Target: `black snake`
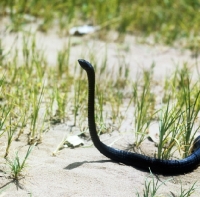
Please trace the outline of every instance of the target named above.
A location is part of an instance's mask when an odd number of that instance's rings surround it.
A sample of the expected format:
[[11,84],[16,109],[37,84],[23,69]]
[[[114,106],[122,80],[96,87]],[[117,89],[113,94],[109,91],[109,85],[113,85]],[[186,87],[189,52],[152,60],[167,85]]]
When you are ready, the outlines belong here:
[[183,159],[179,160],[165,160],[154,158],[139,154],[125,151],[113,148],[108,146],[101,142],[97,134],[95,122],[95,111],[94,107],[95,93],[95,72],[93,66],[88,62],[80,58],[78,61],[82,68],[87,72],[88,82],[88,123],[90,135],[93,142],[95,146],[102,154],[111,159],[115,161],[141,169],[145,171],[149,171],[149,168],[152,172],[156,173],[170,175],[182,174],[193,171],[196,167],[197,168],[200,162],[200,136],[197,137],[194,142],[193,151],[189,156]]

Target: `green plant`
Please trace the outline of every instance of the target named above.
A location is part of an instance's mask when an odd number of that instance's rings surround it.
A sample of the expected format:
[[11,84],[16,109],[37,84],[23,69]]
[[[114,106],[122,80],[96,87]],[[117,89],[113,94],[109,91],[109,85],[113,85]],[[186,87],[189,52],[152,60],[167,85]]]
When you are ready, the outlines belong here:
[[[37,130],[40,130],[36,127],[38,126],[37,123],[39,116],[39,112],[41,105],[42,101],[42,97],[44,93],[44,86],[41,87],[41,91],[38,97],[38,90],[35,86],[33,89],[31,93],[32,95],[31,101],[32,106],[31,123],[31,131],[29,135],[29,144],[35,144],[33,143],[37,142],[39,143],[41,140],[41,130],[40,132]],[[45,115],[44,114],[43,121],[45,117]],[[39,132],[39,136],[38,134],[37,136],[38,133]],[[43,122],[42,125],[43,127]],[[42,130],[42,127],[41,128]]]
[[183,143],[183,150],[184,152],[183,157],[187,157],[190,152],[194,138],[195,135],[200,126],[197,126],[197,128],[195,128],[195,123],[198,117],[198,114],[200,110],[199,100],[200,98],[200,92],[198,82],[197,82],[193,85],[192,86],[192,82],[189,69],[187,65],[188,64],[184,64],[183,68],[178,71],[177,76],[177,82],[178,88],[179,90],[177,94],[178,102],[178,106],[182,111],[182,115],[183,125],[182,129]]
[[17,123],[13,123],[11,115],[13,113],[10,113],[9,122],[9,124],[6,129],[7,137],[7,142],[6,151],[4,157],[5,158],[8,156],[10,147],[11,145],[12,139],[13,141],[14,133],[16,132],[18,125],[18,121]]
[[20,157],[19,159],[18,150],[15,154],[15,156],[12,160],[8,158],[6,158],[6,161],[10,169],[11,175],[12,178],[16,180],[22,175],[23,174],[21,174],[24,169],[27,165],[26,162],[34,146],[32,145],[33,146],[29,146],[29,147],[24,158],[22,162],[20,162]]
[[151,121],[152,117],[151,112],[150,114],[151,105],[154,105],[154,99],[152,99],[151,89],[151,85],[153,70],[154,65],[153,63],[150,71],[143,71],[143,80],[142,85],[140,85],[141,83],[138,79],[133,85],[133,101],[135,109],[134,112],[134,117],[135,139],[135,143],[136,147],[140,147],[139,146],[144,140],[146,138],[147,132],[148,127]]
[[57,102],[58,110],[57,108],[56,114],[60,120],[61,121],[63,121],[65,117],[66,104],[67,100],[67,92],[63,92],[63,93],[58,90],[58,88],[54,91],[55,93],[55,98]]
[[[142,196],[145,197],[157,197],[158,189],[168,181],[171,179],[169,179],[163,182],[159,183],[159,180],[155,178],[155,177],[150,171],[150,176],[146,178],[145,183],[145,189],[144,187]],[[140,197],[141,196],[138,192],[136,193],[137,197]],[[150,178],[151,180],[149,181],[148,179]]]
[[[73,107],[74,123],[74,125],[75,127],[77,123],[77,119],[79,112],[82,108],[82,107],[87,106],[86,102],[85,101],[84,92],[86,95],[86,89],[85,85],[86,85],[85,81],[84,81],[80,78],[79,78],[75,80],[74,81],[74,85],[73,83],[74,89],[74,93],[73,91],[74,95],[73,98],[74,102]],[[81,75],[79,76],[81,77]],[[82,90],[82,94],[81,92]],[[79,117],[81,117],[80,115]]]
[[193,84],[191,79],[190,70],[186,62],[181,69],[177,67],[172,78],[165,82],[163,102],[165,103],[165,111],[161,110],[162,114],[161,113],[160,121],[162,119],[160,126],[160,140],[158,148],[158,157],[165,158],[170,158],[175,150],[173,148],[176,144],[180,154],[183,158],[190,154],[191,149],[194,137],[199,127],[196,123],[198,117],[199,109],[199,83],[197,82]]
[[68,42],[68,47],[63,49],[63,50],[58,51],[57,60],[58,74],[60,78],[64,73],[65,75],[68,74],[69,70],[68,65],[69,65],[70,51],[70,38]]
[[196,189],[195,184],[196,186],[196,182],[192,184],[192,185],[188,190],[184,189],[183,188],[182,184],[181,183],[181,188],[180,197],[188,197],[192,195],[195,191]]
[[3,135],[6,130],[4,129],[5,125],[5,123],[10,112],[12,108],[10,105],[9,107],[3,106],[1,109],[1,114],[0,119],[1,117],[0,122],[0,131],[1,129],[0,137]]
[[113,124],[116,125],[117,129],[119,129],[121,125],[123,118],[123,116],[120,109],[123,103],[123,94],[122,92],[118,90],[115,93],[114,90],[111,91],[114,92],[110,94],[111,99],[110,97],[111,111],[111,116]]
[[[167,182],[171,180],[171,178],[164,181],[161,180],[156,177],[155,176],[155,175],[150,172],[150,173],[149,177],[146,178],[142,195],[138,191],[136,194],[137,197],[143,196],[144,197],[161,197],[165,195],[161,194],[158,194],[158,190],[161,189],[161,186],[166,185]],[[195,183],[191,185],[192,186],[187,189],[183,189],[183,186],[181,182],[181,185],[180,194],[175,194],[175,193],[170,191],[167,196],[175,197],[173,196],[182,197],[188,197],[192,195],[195,191],[196,189],[195,184],[196,186],[196,181]],[[158,182],[160,181],[161,183]]]
[[[159,135],[158,154],[158,158],[161,159],[168,159],[170,155],[170,151],[171,151],[173,146],[176,141],[177,134],[179,133],[180,129],[181,113],[181,109],[177,107],[177,105],[170,107],[170,96],[166,105],[163,110],[162,108],[160,112],[161,113],[159,123]],[[165,148],[163,152],[163,150],[164,146]],[[172,136],[169,135],[173,134],[172,135]],[[168,144],[167,146],[165,145]]]
[[99,91],[98,86],[96,92],[97,101],[98,101],[95,106],[96,108],[95,118],[97,123],[98,129],[98,134],[100,135],[106,132],[108,132],[108,129],[106,125],[106,121],[104,117],[104,96],[102,92],[100,92],[100,89]]

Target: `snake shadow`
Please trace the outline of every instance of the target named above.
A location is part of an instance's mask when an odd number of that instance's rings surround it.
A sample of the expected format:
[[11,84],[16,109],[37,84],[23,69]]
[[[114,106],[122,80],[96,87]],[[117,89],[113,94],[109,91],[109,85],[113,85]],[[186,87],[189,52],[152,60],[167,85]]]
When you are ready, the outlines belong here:
[[[92,161],[88,161],[76,162],[72,163],[65,167],[63,168],[66,170],[72,170],[81,166],[86,163],[115,163],[119,165],[121,165],[128,166],[124,164],[119,162],[116,162],[112,160],[106,159],[108,160],[102,160]],[[145,170],[137,167],[129,166],[132,167],[140,171],[147,172],[147,173],[151,172],[149,170]]]
[[114,160],[109,160],[109,159],[107,160],[102,160],[92,161],[88,161],[76,162],[72,163],[62,169],[68,170],[72,170],[81,166],[86,163],[115,163],[119,165],[122,165],[131,167],[139,171],[149,173],[154,173],[152,174],[156,176],[154,177],[157,177],[158,180],[160,178],[157,176],[162,175],[164,177],[166,177],[173,176],[173,177],[181,175],[182,174],[166,174],[168,175],[160,173],[152,172],[151,169],[146,170],[142,168],[138,167],[135,166],[135,167],[128,165],[126,165],[122,163],[113,161]]
[[[70,164],[63,169],[70,170],[72,170],[81,166],[86,163],[105,163],[109,162],[113,163],[113,162],[112,160],[99,160],[95,161],[89,161],[75,162]],[[118,163],[116,162],[114,162],[114,163]]]

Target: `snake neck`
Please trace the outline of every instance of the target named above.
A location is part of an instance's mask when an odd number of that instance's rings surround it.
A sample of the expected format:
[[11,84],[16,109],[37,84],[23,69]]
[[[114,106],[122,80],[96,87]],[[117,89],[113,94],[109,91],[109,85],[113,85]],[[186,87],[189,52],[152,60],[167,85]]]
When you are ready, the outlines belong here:
[[102,144],[100,141],[100,140],[97,133],[95,119],[95,73],[93,69],[89,70],[87,70],[88,80],[88,113],[88,122],[89,130],[92,140],[93,141],[95,146],[97,149],[101,148]]

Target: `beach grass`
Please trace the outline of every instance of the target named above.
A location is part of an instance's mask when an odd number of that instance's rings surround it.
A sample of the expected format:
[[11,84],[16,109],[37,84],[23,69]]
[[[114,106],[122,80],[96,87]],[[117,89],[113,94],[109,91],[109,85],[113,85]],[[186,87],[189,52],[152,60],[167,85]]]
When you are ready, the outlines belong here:
[[[22,135],[26,135],[28,145],[43,143],[43,136],[47,129],[53,125],[62,123],[71,118],[74,127],[78,127],[82,131],[87,131],[84,127],[87,116],[86,110],[87,102],[87,82],[82,70],[77,67],[77,63],[72,64],[73,72],[69,71],[70,49],[72,45],[70,38],[67,46],[57,52],[57,64],[53,67],[49,67],[45,55],[45,51],[37,46],[34,34],[23,30],[24,26],[33,22],[39,24],[37,31],[47,32],[53,27],[58,28],[62,36],[66,36],[70,27],[85,24],[90,24],[101,27],[99,31],[117,31],[119,35],[128,34],[134,34],[140,41],[151,43],[162,43],[188,48],[198,53],[200,44],[199,33],[200,16],[198,12],[200,3],[192,1],[161,1],[152,0],[145,2],[140,0],[134,1],[121,1],[117,0],[107,1],[64,1],[56,0],[52,1],[2,0],[0,4],[0,19],[9,18],[10,22],[8,28],[10,33],[23,32],[22,49],[15,49],[11,47],[9,51],[5,51],[0,39],[0,114],[0,138],[5,137],[6,141],[4,156],[6,160],[10,153],[10,149],[13,140],[20,140]],[[156,157],[162,159],[171,159],[177,150],[180,154],[180,158],[184,158],[190,154],[195,136],[199,127],[195,128],[200,108],[199,92],[199,80],[193,81],[190,75],[190,65],[186,64],[174,71],[173,77],[160,83],[163,91],[161,108],[157,109],[160,104],[155,99],[156,95],[151,91],[154,87],[153,71],[154,65],[148,70],[143,70],[142,76],[133,82],[129,76],[129,68],[122,60],[114,73],[107,71],[108,54],[106,53],[103,60],[97,62],[95,54],[91,50],[89,61],[94,65],[97,77],[96,92],[96,121],[99,135],[114,131],[119,131],[126,117],[127,110],[131,107],[133,119],[132,129],[135,139],[132,143],[138,148],[148,136],[148,128],[152,120],[159,121],[159,142]],[[31,150],[30,148],[21,165],[17,152],[14,161],[7,160],[15,179],[23,169]],[[151,182],[145,185],[148,190]],[[18,59],[22,53],[22,61]],[[157,181],[152,183],[157,187]],[[125,89],[131,90],[128,94]]]

